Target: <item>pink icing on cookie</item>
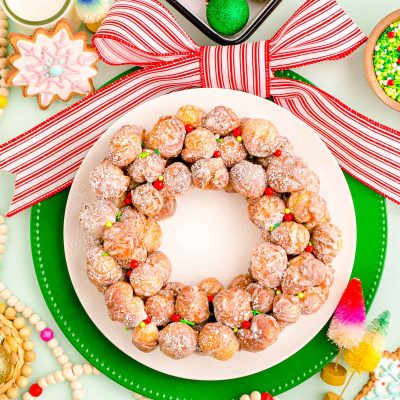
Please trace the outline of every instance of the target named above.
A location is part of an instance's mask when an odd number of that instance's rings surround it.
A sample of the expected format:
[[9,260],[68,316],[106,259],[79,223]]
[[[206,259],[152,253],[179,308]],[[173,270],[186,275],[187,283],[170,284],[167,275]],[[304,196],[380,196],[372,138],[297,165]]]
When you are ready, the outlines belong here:
[[53,33],[40,32],[30,40],[18,40],[16,45],[20,56],[12,63],[18,71],[12,78],[12,85],[25,87],[25,94],[29,96],[37,96],[42,107],[47,108],[57,97],[66,102],[73,93],[84,95],[93,91],[91,79],[97,74],[97,69],[93,65],[98,59],[96,52],[87,48],[83,35],[74,36],[65,22],[60,22]]

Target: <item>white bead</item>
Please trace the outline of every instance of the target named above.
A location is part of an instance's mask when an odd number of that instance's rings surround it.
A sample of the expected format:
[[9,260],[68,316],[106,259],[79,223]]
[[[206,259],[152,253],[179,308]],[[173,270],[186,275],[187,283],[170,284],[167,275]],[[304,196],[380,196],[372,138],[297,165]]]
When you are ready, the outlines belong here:
[[5,284],[2,282],[0,282],[0,292],[2,292],[5,288]]
[[63,365],[63,367],[64,369],[69,368],[73,369],[72,368],[72,366],[73,366],[71,362],[67,362],[67,363]]
[[0,293],[1,299],[2,297],[5,301],[6,300],[12,296],[10,295],[12,295],[10,290],[6,289],[4,290]]
[[67,362],[68,364],[69,358],[66,354],[65,354],[61,355],[61,356],[57,358],[58,363],[62,366],[64,366]]
[[36,330],[39,332],[40,332],[46,328],[46,323],[43,321],[39,321],[35,326]]
[[76,381],[71,382],[71,386],[72,390],[77,390],[82,388],[82,383],[80,381],[76,380]]
[[65,353],[64,352],[63,348],[60,346],[56,346],[58,347],[54,348],[52,352],[55,357],[58,357]]
[[54,373],[54,377],[56,381],[57,382],[63,382],[65,379],[63,375],[62,371],[57,371]]
[[[0,96],[3,96],[8,97],[9,95],[9,90],[6,88],[0,87]],[[0,233],[3,234],[7,233],[8,230],[6,225],[0,225]]]
[[70,380],[74,378],[74,374],[71,368],[66,368],[68,369],[63,369],[62,373],[65,378],[65,379]]
[[91,365],[86,363],[86,364],[83,365],[84,374],[87,375],[91,375],[93,372],[93,367]]
[[83,375],[84,371],[84,368],[82,367],[83,366],[78,364],[73,366],[73,371],[76,376],[80,376]]
[[245,394],[241,396],[240,399],[241,400],[250,400],[250,397],[246,394]]
[[58,346],[58,342],[57,339],[54,338],[52,339],[48,342],[47,343],[48,347],[51,349],[53,349],[57,347]]
[[84,392],[81,390],[76,390],[78,391],[73,391],[73,400],[81,400],[84,396]]
[[40,321],[40,319],[39,315],[35,314],[32,314],[29,318],[29,323],[34,326]]
[[38,381],[39,386],[43,388],[44,390],[48,385],[47,381],[45,377],[41,377]]
[[49,385],[57,383],[56,382],[54,375],[55,374],[50,374],[46,376],[46,380]]
[[20,313],[22,313],[25,307],[24,303],[23,303],[19,301],[15,306],[16,311]]
[[253,391],[250,395],[250,399],[253,400],[261,400],[261,393],[257,391]]
[[98,370],[94,367],[93,368],[93,374],[96,375],[101,375],[100,371]]
[[33,311],[30,307],[26,307],[23,311],[22,313],[25,318],[29,318],[32,315]]
[[12,296],[8,299],[7,303],[12,307],[13,307],[17,304],[18,300],[16,296]]
[[25,392],[23,395],[23,400],[32,400],[33,398],[30,394],[29,392]]

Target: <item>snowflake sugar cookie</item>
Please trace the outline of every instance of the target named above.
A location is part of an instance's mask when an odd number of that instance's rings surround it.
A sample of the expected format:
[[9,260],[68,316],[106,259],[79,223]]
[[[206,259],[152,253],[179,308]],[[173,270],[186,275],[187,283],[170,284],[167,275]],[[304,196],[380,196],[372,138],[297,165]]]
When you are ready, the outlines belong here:
[[50,32],[41,28],[37,29],[32,37],[19,34],[10,34],[10,42],[14,50],[14,54],[10,56],[10,63],[13,68],[6,81],[11,86],[22,86],[24,96],[36,96],[40,107],[44,109],[48,108],[52,102],[58,99],[68,101],[75,95],[85,95],[94,91],[92,79],[97,73],[95,63],[99,60],[94,48],[87,44],[87,36],[85,32],[73,33],[70,26],[66,20],[61,20]]
[[396,352],[390,353],[385,351],[384,355],[375,371],[370,375],[370,379],[354,400],[396,400],[400,398],[400,347]]

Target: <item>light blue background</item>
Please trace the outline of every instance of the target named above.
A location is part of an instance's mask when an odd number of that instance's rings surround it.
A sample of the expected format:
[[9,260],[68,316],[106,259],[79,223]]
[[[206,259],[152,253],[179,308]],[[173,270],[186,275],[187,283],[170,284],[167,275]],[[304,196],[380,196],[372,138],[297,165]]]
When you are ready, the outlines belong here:
[[[325,62],[296,70],[301,74],[309,78],[320,87],[341,99],[347,104],[368,116],[400,130],[400,115],[387,107],[376,98],[369,88],[363,73],[363,47],[345,59],[332,62]],[[30,254],[29,231],[29,211],[24,211],[8,221],[9,231],[9,239],[8,250],[3,259],[0,279],[24,302],[35,309],[50,326],[55,328],[56,336],[73,362],[82,363],[83,359],[68,342],[56,326],[41,296],[34,273]],[[399,256],[400,250],[400,207],[388,202],[389,220],[389,234],[388,251],[383,281],[369,316],[374,316],[386,307],[393,312],[393,321],[388,340],[387,348],[392,351],[399,346],[400,318],[399,298],[400,284]],[[20,89],[12,89],[5,115],[0,121],[0,144],[39,123],[65,106],[60,103],[54,105],[45,113],[37,107],[36,100],[23,98]],[[341,4],[354,19],[367,35],[382,17],[399,7],[400,3],[394,0],[340,0]],[[132,399],[132,394],[105,377],[86,377],[82,379],[87,400]],[[302,2],[301,0],[283,0],[276,10],[250,39],[259,40],[269,38],[286,21]],[[280,396],[280,400],[321,400],[329,387],[322,382],[318,376],[314,376],[306,382],[294,389]],[[34,331],[37,345],[38,359],[34,365],[35,371],[31,382],[58,369],[58,365],[48,349],[43,345]],[[53,399],[64,400],[72,398],[68,383],[63,383],[46,390],[40,399],[47,400]],[[12,192],[10,180],[2,174],[0,178],[0,211],[5,212]],[[182,17],[173,11],[178,20],[189,34],[201,45],[208,45],[213,43]],[[95,80],[96,88],[125,69],[121,67],[111,67],[100,63],[100,74]],[[352,399],[368,378],[364,374],[354,380],[344,399]]]

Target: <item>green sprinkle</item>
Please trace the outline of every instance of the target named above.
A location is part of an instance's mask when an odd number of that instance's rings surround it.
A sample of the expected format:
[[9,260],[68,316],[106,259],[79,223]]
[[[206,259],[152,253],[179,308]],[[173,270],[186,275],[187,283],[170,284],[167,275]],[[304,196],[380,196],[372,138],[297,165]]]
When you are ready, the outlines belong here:
[[250,159],[248,160],[253,160],[254,158],[254,156],[250,154],[248,158]]
[[160,151],[157,149],[155,149],[153,150],[155,154],[160,155]]
[[142,149],[143,148],[145,147],[145,143],[143,141],[141,144]]
[[400,20],[388,26],[376,42],[373,58],[373,63],[376,77],[380,86],[387,96],[391,98],[395,101],[400,102],[400,81],[399,77],[400,73],[400,29],[398,28]]
[[234,329],[233,327],[233,332],[236,333],[238,332],[238,328],[236,326]]
[[278,224],[277,222],[274,226],[274,228],[278,228],[281,224],[280,221]]
[[180,319],[180,322],[184,323],[191,326],[192,326],[196,325],[191,321],[184,319]]
[[262,312],[255,310],[252,311],[254,317],[255,316],[261,314],[262,314]]
[[130,330],[130,328],[126,327],[124,327],[124,331],[126,332]]
[[215,140],[219,143],[223,142],[224,141],[220,138],[219,138]]
[[274,230],[274,226],[270,226],[269,229],[270,233],[271,232]]
[[148,152],[143,152],[141,153],[140,153],[138,157],[141,158],[145,158],[151,154]]
[[108,256],[109,254],[107,252],[103,251],[102,254],[102,256]]
[[116,221],[119,222],[120,222],[122,216],[122,212],[120,211],[119,210],[116,216]]

